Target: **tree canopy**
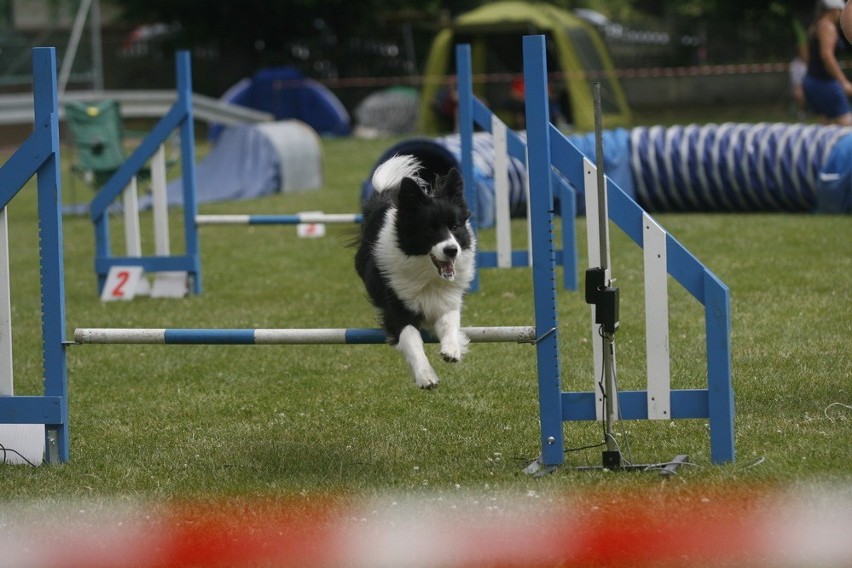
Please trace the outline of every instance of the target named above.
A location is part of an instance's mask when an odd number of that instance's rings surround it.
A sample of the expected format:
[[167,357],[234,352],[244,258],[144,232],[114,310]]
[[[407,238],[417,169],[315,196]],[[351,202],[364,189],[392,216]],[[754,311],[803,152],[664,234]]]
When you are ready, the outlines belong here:
[[[214,48],[218,60],[232,69],[249,69],[267,65],[296,65],[317,78],[394,75],[416,72],[415,57],[423,57],[436,30],[452,17],[483,4],[486,0],[222,0],[203,4],[194,0],[109,0],[121,9],[125,20],[131,24],[165,23],[172,31],[173,48]],[[676,34],[696,35],[700,29],[704,39],[716,41],[710,56],[728,60],[767,57],[765,46],[774,45],[778,55],[786,53],[786,36],[793,16],[805,22],[813,13],[814,0],[616,0],[550,0],[563,8],[589,8],[601,12],[616,21],[641,21],[648,18],[664,23]],[[768,41],[756,31],[767,33],[774,39]]]
[[192,43],[215,42],[223,46],[256,46],[260,42],[272,49],[305,37],[324,37],[328,41],[338,41],[376,31],[377,23],[396,14],[409,14],[412,19],[419,22],[438,21],[442,10],[464,11],[480,3],[474,0],[420,0],[416,1],[406,0],[220,0],[214,3],[200,3],[195,0],[113,0],[123,8],[125,17],[132,22],[141,23],[160,22],[180,24],[183,40]]
[[[128,21],[139,23],[180,23],[181,39],[189,43],[215,42],[223,47],[230,46],[243,49],[263,46],[274,49],[301,38],[320,37],[333,42],[375,33],[382,23],[393,26],[404,20],[422,26],[437,26],[443,15],[455,15],[483,4],[485,0],[221,0],[214,3],[200,3],[195,0],[112,0],[121,7]],[[813,8],[814,0],[644,0],[553,0],[554,4],[567,8],[585,7],[594,9],[616,18],[641,13],[662,17],[666,15],[701,18],[707,21],[752,22],[758,24],[762,19],[792,13],[805,13]]]

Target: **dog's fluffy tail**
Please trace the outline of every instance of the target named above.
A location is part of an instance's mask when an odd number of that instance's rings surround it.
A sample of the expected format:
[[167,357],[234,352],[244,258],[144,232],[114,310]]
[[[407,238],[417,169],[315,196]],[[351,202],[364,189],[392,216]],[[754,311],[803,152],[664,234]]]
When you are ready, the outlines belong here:
[[422,166],[420,162],[415,156],[409,155],[395,155],[377,167],[372,177],[371,183],[375,191],[379,193],[388,189],[398,187],[404,178],[410,178],[414,180],[425,190],[427,186],[426,182],[420,177],[419,172]]

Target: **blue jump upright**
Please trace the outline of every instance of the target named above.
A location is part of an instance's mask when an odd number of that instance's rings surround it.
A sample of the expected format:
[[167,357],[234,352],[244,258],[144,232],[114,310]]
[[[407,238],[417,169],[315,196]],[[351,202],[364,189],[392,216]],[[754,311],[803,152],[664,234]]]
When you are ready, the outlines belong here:
[[[98,279],[99,292],[103,290],[110,268],[114,266],[141,266],[145,272],[185,271],[192,284],[192,290],[196,295],[201,293],[201,269],[197,228],[195,219],[197,213],[193,115],[192,108],[192,86],[190,56],[188,52],[182,51],[176,54],[177,70],[177,100],[166,114],[119,169],[107,182],[91,203],[91,218],[95,225],[96,247],[95,269]],[[113,256],[111,250],[109,226],[109,211],[114,201],[119,197],[135,175],[140,172],[158,149],[176,129],[179,130],[183,187],[183,215],[185,250],[183,255],[129,257]]]
[[[666,233],[667,272],[704,306],[707,367],[707,389],[670,390],[671,419],[709,419],[711,460],[716,464],[734,461],[734,411],[730,343],[730,301],[728,288],[675,239]],[[529,151],[530,191],[534,216],[534,252],[540,258],[553,253],[549,236],[551,218],[540,218],[548,210],[551,191],[551,167],[579,186],[583,185],[585,170],[594,171],[594,165],[549,122],[545,46],[544,36],[526,36],[523,43],[526,102],[527,142]],[[539,385],[542,433],[542,465],[561,465],[564,457],[561,446],[553,447],[560,438],[563,421],[596,420],[596,392],[561,392],[558,373],[558,354],[555,346],[539,352]],[[606,188],[609,205],[609,218],[643,249],[643,228],[646,212],[606,175]],[[621,419],[649,419],[649,397],[646,391],[619,392],[618,401]],[[540,290],[547,299],[553,290],[545,275],[536,271],[536,311]],[[555,342],[558,330],[555,325],[547,339]],[[541,338],[548,330],[546,325],[536,333]]]
[[[553,205],[551,150],[548,138],[528,130],[527,139],[531,218],[533,266],[533,283],[535,298],[535,313],[537,344],[538,386],[541,432],[541,463],[546,466],[559,465],[564,462],[564,440],[561,392],[561,371],[558,335],[559,331],[556,307],[556,285],[554,277],[556,261],[553,240]],[[540,92],[547,93],[546,74],[544,67],[545,58],[526,57],[526,41],[525,37],[524,79],[526,100],[535,100]],[[548,105],[532,105],[526,104],[527,124],[550,124]],[[573,230],[573,223],[564,228]]]
[[[459,44],[456,49],[459,126],[462,171],[468,205],[472,210],[474,230],[479,229],[476,224],[478,199],[475,193],[473,146],[474,131],[478,127],[485,131],[493,134],[495,115],[487,106],[474,95],[470,44]],[[557,265],[563,266],[563,288],[567,290],[577,290],[578,284],[576,231],[575,232],[576,198],[573,188],[560,176],[554,172],[552,181],[556,188],[554,195],[546,206],[550,210],[558,203],[562,226],[561,249],[555,251]],[[506,144],[508,154],[522,163],[528,164],[528,142],[511,129],[506,129]],[[479,250],[477,254],[477,268],[498,268],[498,256],[496,251]],[[531,253],[523,248],[511,251],[511,267],[530,266]],[[474,290],[478,289],[478,274],[472,286]],[[533,212],[532,195],[528,207]]]
[[65,340],[65,300],[64,287],[58,109],[56,78],[56,61],[54,48],[34,48],[33,53],[34,116],[34,131],[0,170],[0,208],[5,208],[31,178],[37,175],[41,296],[44,387],[44,396],[0,396],[0,424],[45,424],[45,460],[52,463],[69,461],[69,446]]

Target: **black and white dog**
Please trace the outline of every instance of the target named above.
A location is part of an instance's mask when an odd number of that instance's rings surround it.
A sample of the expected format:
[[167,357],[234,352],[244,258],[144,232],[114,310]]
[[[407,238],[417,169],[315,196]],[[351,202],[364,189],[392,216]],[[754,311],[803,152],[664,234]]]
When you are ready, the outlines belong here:
[[431,330],[439,340],[441,354],[445,361],[457,362],[466,351],[469,341],[460,328],[460,314],[464,295],[475,275],[475,237],[469,222],[470,212],[464,199],[462,178],[455,168],[431,185],[420,176],[421,165],[414,156],[394,156],[376,169],[372,178],[374,192],[364,205],[360,240],[355,258],[355,267],[372,302],[379,311],[380,322],[387,334],[390,344],[396,346],[410,366],[417,386],[428,389],[437,386],[439,379],[426,356],[420,329]]

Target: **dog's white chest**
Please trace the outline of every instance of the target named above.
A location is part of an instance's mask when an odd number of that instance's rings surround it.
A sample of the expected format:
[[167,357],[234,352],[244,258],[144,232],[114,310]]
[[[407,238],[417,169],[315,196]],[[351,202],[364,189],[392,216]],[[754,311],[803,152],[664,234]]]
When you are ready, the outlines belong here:
[[464,294],[473,276],[473,250],[463,251],[456,262],[458,271],[453,281],[443,279],[428,255],[416,256],[409,256],[403,253],[396,244],[397,238],[394,222],[394,211],[390,209],[374,249],[374,253],[377,265],[398,297],[411,311],[422,314],[427,322],[433,322],[449,311],[460,310]]

